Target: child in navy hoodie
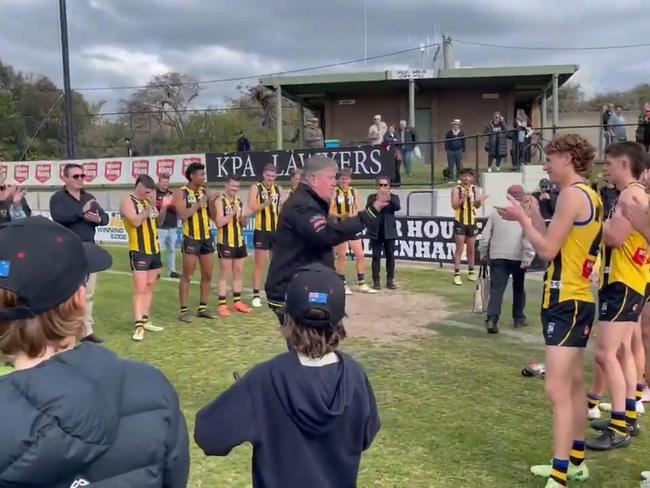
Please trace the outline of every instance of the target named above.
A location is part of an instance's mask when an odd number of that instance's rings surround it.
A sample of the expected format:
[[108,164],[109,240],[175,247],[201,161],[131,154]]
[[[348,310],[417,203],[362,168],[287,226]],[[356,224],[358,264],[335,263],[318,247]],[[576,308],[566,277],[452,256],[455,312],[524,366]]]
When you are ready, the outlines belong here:
[[195,427],[195,440],[207,455],[225,456],[235,447],[245,442],[253,444],[253,487],[258,488],[355,488],[362,451],[368,449],[380,427],[380,423],[373,391],[363,368],[352,357],[337,351],[339,343],[346,335],[342,322],[345,312],[345,285],[334,270],[317,263],[298,269],[289,286],[286,298],[286,318],[282,332],[293,349],[255,367],[219,397],[198,412]]

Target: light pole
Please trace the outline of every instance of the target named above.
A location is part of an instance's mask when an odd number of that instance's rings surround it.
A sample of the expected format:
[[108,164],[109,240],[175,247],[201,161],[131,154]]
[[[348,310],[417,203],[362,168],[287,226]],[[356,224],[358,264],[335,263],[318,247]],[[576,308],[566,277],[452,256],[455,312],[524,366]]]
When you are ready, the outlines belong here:
[[66,0],[59,0],[61,41],[62,53],[64,92],[65,126],[66,134],[67,155],[68,159],[75,159],[75,154],[74,133],[72,92],[70,86],[69,58],[68,39],[66,5]]

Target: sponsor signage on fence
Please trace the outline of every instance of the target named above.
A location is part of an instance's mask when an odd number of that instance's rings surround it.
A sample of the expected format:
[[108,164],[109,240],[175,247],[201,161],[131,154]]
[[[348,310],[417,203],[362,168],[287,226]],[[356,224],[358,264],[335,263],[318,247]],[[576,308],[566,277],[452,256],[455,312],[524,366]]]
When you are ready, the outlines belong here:
[[276,165],[279,179],[288,179],[292,170],[303,167],[304,163],[311,155],[322,154],[332,158],[336,161],[340,169],[347,168],[351,169],[357,178],[366,179],[373,179],[380,175],[393,177],[395,173],[395,165],[394,154],[379,146],[359,146],[361,147],[333,148],[314,150],[259,151],[236,153],[206,153],[207,177],[209,181],[215,181],[222,180],[230,175],[235,174],[239,175],[243,180],[256,181],[260,180],[264,166],[271,164]]
[[[395,245],[395,257],[399,260],[433,262],[452,263],[454,259],[454,253],[456,248],[454,232],[454,219],[447,217],[396,217],[398,236]],[[369,244],[369,239],[364,238],[364,252],[368,256],[372,255]],[[486,219],[477,219],[477,226],[480,232],[484,225]],[[462,261],[466,261],[465,254]]]
[[148,174],[155,178],[164,173],[170,174],[172,183],[182,183],[186,181],[183,175],[188,165],[194,162],[205,163],[205,154],[191,154],[187,155],[158,156],[146,157],[90,159],[67,161],[0,162],[0,173],[6,174],[8,183],[24,186],[62,186],[63,167],[70,162],[82,165],[87,185],[91,186],[121,184],[132,184],[135,178],[141,174]]

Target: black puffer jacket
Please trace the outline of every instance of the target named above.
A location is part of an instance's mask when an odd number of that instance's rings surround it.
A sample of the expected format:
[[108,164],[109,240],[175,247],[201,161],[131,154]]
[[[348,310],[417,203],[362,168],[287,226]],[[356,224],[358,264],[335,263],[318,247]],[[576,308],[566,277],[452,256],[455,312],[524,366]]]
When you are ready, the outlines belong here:
[[186,488],[189,467],[188,436],[185,421],[180,411],[176,392],[161,372],[145,364],[120,359],[109,350],[99,346],[83,344],[73,350],[59,354],[33,368],[16,372],[0,378],[0,488],[67,488],[87,485],[97,488]]

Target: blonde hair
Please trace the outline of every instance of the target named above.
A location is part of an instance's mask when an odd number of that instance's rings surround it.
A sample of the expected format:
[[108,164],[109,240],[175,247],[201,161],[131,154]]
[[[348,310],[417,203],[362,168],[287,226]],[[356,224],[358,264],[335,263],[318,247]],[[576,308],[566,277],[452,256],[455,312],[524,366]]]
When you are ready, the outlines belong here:
[[[8,321],[0,321],[0,354],[11,356],[22,353],[31,358],[41,357],[48,346],[56,346],[63,340],[72,336],[80,337],[84,329],[83,310],[77,303],[74,295],[53,309],[43,313],[33,318]],[[11,291],[0,289],[0,309],[12,307],[19,305],[19,298]]]

